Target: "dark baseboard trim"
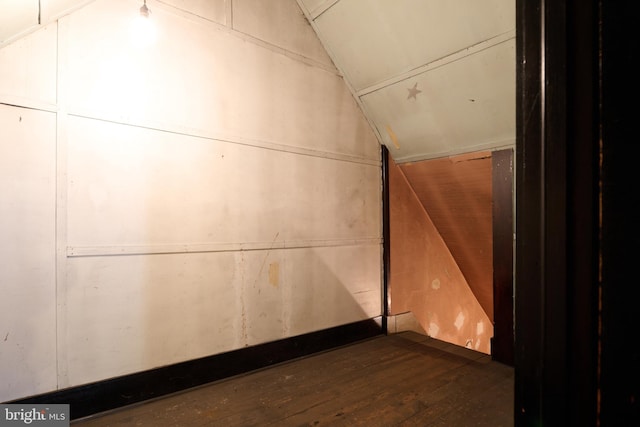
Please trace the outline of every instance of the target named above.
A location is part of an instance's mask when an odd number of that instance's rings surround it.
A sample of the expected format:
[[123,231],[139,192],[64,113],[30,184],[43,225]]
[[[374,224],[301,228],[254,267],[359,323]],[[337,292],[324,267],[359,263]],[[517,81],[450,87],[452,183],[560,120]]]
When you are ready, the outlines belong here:
[[377,318],[352,323],[273,342],[258,345],[124,376],[25,398],[5,403],[36,404],[70,404],[70,416],[72,420],[81,418],[167,395],[283,362],[338,347],[383,334],[381,319]]

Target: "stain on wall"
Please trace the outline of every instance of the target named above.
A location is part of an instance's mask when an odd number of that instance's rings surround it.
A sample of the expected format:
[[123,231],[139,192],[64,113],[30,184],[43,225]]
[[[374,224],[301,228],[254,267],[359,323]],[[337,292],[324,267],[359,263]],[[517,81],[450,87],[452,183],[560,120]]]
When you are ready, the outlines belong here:
[[269,282],[272,286],[277,287],[279,286],[279,264],[278,262],[274,262],[269,265]]

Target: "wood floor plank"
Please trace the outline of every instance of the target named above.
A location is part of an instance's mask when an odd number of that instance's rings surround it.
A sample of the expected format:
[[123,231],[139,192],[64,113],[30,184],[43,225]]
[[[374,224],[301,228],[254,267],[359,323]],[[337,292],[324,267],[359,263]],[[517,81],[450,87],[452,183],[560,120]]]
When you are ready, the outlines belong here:
[[[325,402],[312,409],[300,414],[298,418],[306,417],[321,421],[333,421],[332,414],[338,414],[352,425],[357,425],[356,418],[362,418],[364,414],[372,414],[389,401],[398,400],[398,395],[407,390],[418,390],[432,385],[438,377],[448,372],[453,372],[465,363],[470,363],[465,359],[455,360],[439,356],[426,355],[413,351],[406,357],[398,358],[391,363],[371,372],[363,372],[359,380],[344,384],[336,393],[336,399]],[[290,420],[294,424],[295,417]]]
[[210,426],[240,427],[257,426],[365,426],[370,427],[413,426],[513,426],[513,368],[492,361],[487,355],[438,341],[412,332],[408,332],[375,338],[203,386],[167,397],[73,422],[78,427],[139,426],[183,426],[187,427]]
[[[389,377],[384,381],[385,389],[375,398],[355,409],[351,408],[345,411],[345,420],[347,425],[393,425],[410,418],[434,403],[439,404],[446,395],[442,393],[442,388],[458,381],[468,374],[462,366],[472,363],[469,359],[458,356],[439,359],[448,363],[441,367],[426,355],[413,364],[406,362],[387,372]],[[402,378],[402,371],[409,372],[408,378]],[[429,367],[425,373],[425,366]],[[455,359],[456,363],[452,363]]]

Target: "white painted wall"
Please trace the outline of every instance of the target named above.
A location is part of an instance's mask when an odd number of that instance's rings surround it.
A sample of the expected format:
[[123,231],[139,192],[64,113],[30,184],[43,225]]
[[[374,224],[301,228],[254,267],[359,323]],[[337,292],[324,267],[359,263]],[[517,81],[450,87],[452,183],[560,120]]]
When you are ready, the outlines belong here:
[[295,0],[272,0],[273,8],[263,8],[260,0],[147,1],[157,33],[155,44],[139,49],[131,39],[130,25],[141,3],[133,0],[96,0],[0,49],[0,282],[0,402],[47,392],[305,333],[381,315],[381,216],[379,144],[346,86],[306,22]]

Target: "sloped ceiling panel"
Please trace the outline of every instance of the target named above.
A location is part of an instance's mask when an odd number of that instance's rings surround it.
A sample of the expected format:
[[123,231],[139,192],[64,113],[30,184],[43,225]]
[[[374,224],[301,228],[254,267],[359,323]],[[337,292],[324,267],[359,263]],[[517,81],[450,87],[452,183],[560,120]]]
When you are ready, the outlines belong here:
[[394,158],[399,163],[506,146],[513,143],[515,132],[515,84],[505,84],[505,77],[509,83],[515,71],[515,44],[513,38],[499,44],[460,58],[451,62],[361,96],[361,100]]
[[445,0],[340,0],[315,20],[319,34],[355,89],[359,91],[405,72],[411,71],[482,41],[487,40],[514,29],[513,4],[502,0],[459,0],[455,1]]
[[89,3],[94,0],[0,0],[0,47],[5,44],[8,44],[26,34],[50,23],[62,16],[72,11]]
[[[0,44],[6,40],[8,40],[30,28],[38,25],[38,0],[0,0],[0,11],[3,11],[0,15]],[[10,10],[10,14],[5,12]]]
[[399,163],[495,148],[512,146],[515,140],[515,3],[511,0],[393,0],[297,0],[302,8],[369,119],[381,143],[389,147],[392,158]]

